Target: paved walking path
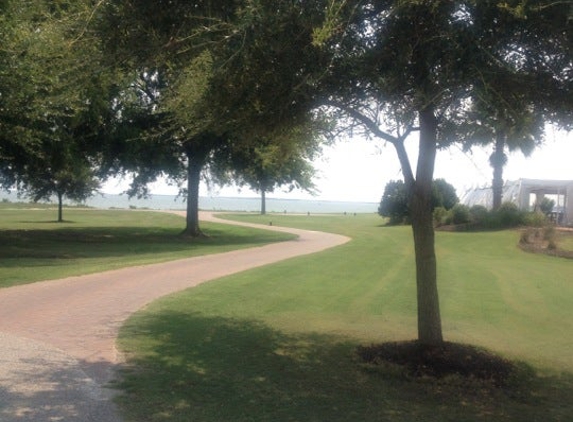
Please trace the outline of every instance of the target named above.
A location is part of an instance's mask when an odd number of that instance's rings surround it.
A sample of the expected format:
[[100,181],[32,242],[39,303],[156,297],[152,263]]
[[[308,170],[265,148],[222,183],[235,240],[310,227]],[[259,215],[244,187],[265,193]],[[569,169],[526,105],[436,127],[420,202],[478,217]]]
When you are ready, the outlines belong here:
[[104,386],[112,380],[121,359],[114,346],[119,328],[129,315],[157,298],[216,278],[301,255],[313,253],[347,242],[348,238],[339,235],[286,228],[263,226],[219,220],[211,213],[202,213],[201,220],[258,227],[297,234],[296,240],[224,253],[111,271],[0,289],[0,422],[78,421],[119,422],[120,418],[112,402],[113,390]]

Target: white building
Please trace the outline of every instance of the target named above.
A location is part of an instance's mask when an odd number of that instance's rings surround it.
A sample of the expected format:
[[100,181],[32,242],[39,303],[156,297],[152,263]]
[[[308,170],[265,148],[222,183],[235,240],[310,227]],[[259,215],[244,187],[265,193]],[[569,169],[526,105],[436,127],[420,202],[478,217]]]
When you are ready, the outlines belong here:
[[[508,181],[504,184],[502,196],[502,202],[511,202],[517,205],[521,210],[532,211],[536,203],[539,203],[546,196],[555,201],[555,205],[553,209],[557,222],[562,225],[573,225],[573,180],[549,180],[527,179],[520,179],[516,181]],[[482,205],[491,210],[493,202],[493,195],[491,187],[486,188],[475,188],[467,191],[462,195],[461,202],[467,206]]]

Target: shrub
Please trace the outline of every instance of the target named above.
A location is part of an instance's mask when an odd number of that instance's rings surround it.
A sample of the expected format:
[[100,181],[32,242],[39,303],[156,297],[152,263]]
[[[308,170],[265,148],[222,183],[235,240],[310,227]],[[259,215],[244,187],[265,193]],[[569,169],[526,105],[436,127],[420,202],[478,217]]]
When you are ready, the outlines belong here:
[[432,192],[433,190],[432,196],[433,196],[432,200],[434,208],[441,207],[446,208],[444,209],[449,210],[458,203],[459,203],[459,199],[456,193],[455,187],[443,179],[436,179],[433,183]]
[[[406,184],[401,180],[391,180],[386,185],[378,210],[379,215],[388,218],[388,224],[410,224],[409,203],[409,194]],[[432,205],[433,209],[440,207],[449,209],[455,205],[459,200],[456,194],[454,187],[442,179],[438,179],[433,182],[432,193]],[[443,212],[439,210],[440,217],[443,217]],[[434,221],[438,224],[442,224],[444,222],[438,221]]]
[[497,211],[494,212],[495,219],[499,222],[500,227],[515,227],[521,225],[525,223],[525,213],[519,210],[519,208],[514,203],[504,202]]
[[554,226],[552,225],[548,225],[544,227],[543,232],[543,240],[551,242],[555,242],[556,238],[556,231]]
[[462,204],[457,204],[450,210],[451,216],[451,224],[464,224],[470,222],[470,212],[469,207]]
[[446,223],[449,213],[444,207],[436,207],[433,212],[434,226],[438,227]]
[[548,222],[546,215],[541,212],[530,212],[532,213],[527,213],[524,218],[524,224],[531,227],[544,227]]
[[474,205],[469,209],[470,217],[470,221],[475,224],[480,225],[485,224],[489,217],[489,212],[486,207],[485,207],[481,205]]
[[521,232],[520,240],[519,243],[523,245],[525,245],[533,243],[532,238],[538,237],[537,236],[537,230],[533,228],[529,228]]

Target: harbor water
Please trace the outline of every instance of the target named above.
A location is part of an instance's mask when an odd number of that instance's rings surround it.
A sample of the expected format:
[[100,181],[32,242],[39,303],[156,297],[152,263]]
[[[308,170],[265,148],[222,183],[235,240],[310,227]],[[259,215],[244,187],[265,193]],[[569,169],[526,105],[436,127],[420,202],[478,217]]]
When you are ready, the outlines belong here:
[[[377,213],[378,203],[368,202],[332,201],[316,199],[294,199],[266,198],[266,210],[270,213]],[[90,207],[104,209],[129,209],[182,210],[186,209],[186,203],[184,198],[171,195],[153,195],[144,199],[130,198],[126,195],[110,194],[97,194],[81,204]],[[202,196],[198,200],[200,210],[214,211],[260,212],[261,207],[261,199],[256,197],[238,197]],[[1,191],[0,200],[14,202],[29,202],[26,198],[18,197],[16,192]],[[78,204],[65,199],[67,205],[78,205]]]

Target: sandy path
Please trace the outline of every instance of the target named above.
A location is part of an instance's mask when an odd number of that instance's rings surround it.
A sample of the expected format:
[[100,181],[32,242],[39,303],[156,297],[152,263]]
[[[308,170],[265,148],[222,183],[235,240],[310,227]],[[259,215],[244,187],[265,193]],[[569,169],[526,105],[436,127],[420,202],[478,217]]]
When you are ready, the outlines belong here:
[[345,243],[350,239],[343,236],[319,232],[219,221],[210,213],[202,213],[201,221],[213,221],[264,228],[298,234],[296,240],[236,251],[138,267],[133,267],[96,274],[30,284],[0,290],[0,420],[5,422],[20,421],[86,421],[115,422],[120,420],[110,399],[113,391],[101,387],[112,379],[113,372],[122,361],[115,348],[115,340],[120,326],[130,314],[157,298],[220,277],[293,257],[312,253]]

